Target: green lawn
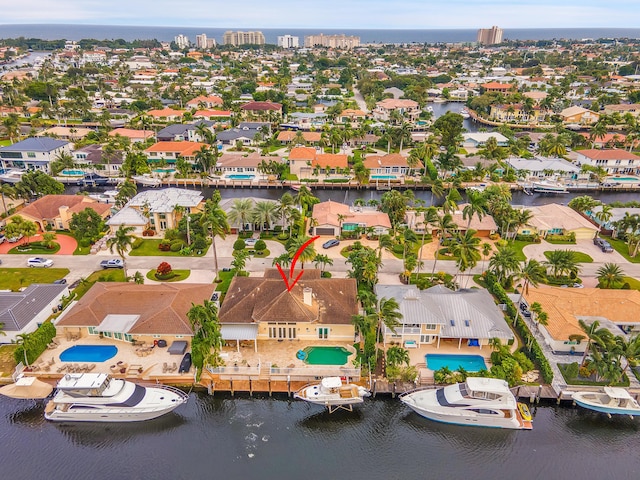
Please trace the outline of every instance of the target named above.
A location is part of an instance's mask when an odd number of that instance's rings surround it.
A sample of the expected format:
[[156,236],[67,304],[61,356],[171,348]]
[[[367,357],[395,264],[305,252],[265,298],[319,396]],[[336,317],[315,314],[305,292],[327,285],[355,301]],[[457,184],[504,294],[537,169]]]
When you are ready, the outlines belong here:
[[69,273],[69,269],[63,268],[0,268],[0,290],[6,290],[19,291],[22,287],[26,287],[34,283],[51,283],[56,280],[63,278]]
[[635,290],[640,290],[640,280],[638,280],[632,277],[625,276],[624,278],[623,276],[623,281],[614,285],[612,289],[621,289],[624,284],[628,283],[630,287],[630,289]]
[[[558,364],[558,367],[564,379],[568,385],[580,385],[601,386],[605,386],[610,384],[606,381],[597,382],[586,379],[578,378],[567,378],[566,371],[568,364]],[[628,387],[630,383],[628,376],[625,374],[621,382],[612,384],[612,386]],[[578,364],[580,359],[581,358],[577,358]]]
[[[587,254],[580,252],[573,251],[575,261],[578,263],[593,263],[593,259]],[[545,251],[544,254],[547,259],[549,259],[549,255],[551,254],[551,251]]]
[[624,241],[620,239],[606,238],[606,240],[610,243],[613,248],[631,263],[640,263],[640,256],[632,257],[629,254],[628,246]]
[[126,280],[123,269],[107,269],[105,270],[101,270],[94,272],[81,282],[79,286],[74,289],[75,299],[80,299],[91,287],[95,282],[125,282]]
[[[134,249],[129,252],[129,256],[184,256],[180,252],[162,251],[158,248],[159,244],[164,240],[156,239],[145,239],[142,243],[138,248]],[[196,252],[187,256],[194,257],[203,257],[206,253],[206,249],[199,254]]]
[[190,276],[190,270],[171,270],[174,276],[170,278],[159,279],[155,277],[156,272],[156,268],[147,273],[146,277],[151,280],[155,281],[166,282],[177,282],[185,280]]
[[73,253],[73,255],[89,255],[90,253],[91,248],[90,246],[86,247],[83,247],[78,244],[77,248],[76,249]]
[[527,259],[526,255],[523,252],[523,248],[528,245],[533,243],[521,240],[509,240],[507,246],[511,248],[516,251],[516,257],[518,261],[525,262]]
[[228,272],[220,271],[219,273],[219,277],[221,281],[216,287],[216,291],[220,291],[225,295],[230,285],[231,281],[233,277],[233,272]]
[[57,253],[60,249],[60,245],[54,241],[54,247],[50,249],[42,244],[42,242],[32,242],[28,244],[23,244],[19,246],[13,248],[7,253],[12,254],[35,255],[40,255],[53,254]]
[[4,345],[0,346],[0,376],[5,377],[9,376],[14,370],[16,366],[16,363],[13,356],[13,353],[18,345],[14,344],[12,345]]
[[11,141],[7,139],[8,140],[0,140],[0,146],[7,146],[11,145]]

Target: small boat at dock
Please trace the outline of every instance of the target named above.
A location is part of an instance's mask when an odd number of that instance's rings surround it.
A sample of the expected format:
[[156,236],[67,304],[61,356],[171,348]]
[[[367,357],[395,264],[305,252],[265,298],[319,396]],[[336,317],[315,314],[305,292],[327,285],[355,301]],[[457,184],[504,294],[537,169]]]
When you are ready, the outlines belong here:
[[534,182],[531,187],[531,189],[534,193],[547,194],[565,194],[569,193],[569,192],[566,186],[560,184],[547,182]]
[[640,406],[636,400],[632,397],[626,389],[617,387],[611,387],[605,386],[602,391],[581,391],[573,393],[572,398],[575,403],[581,407],[606,414],[610,417],[612,415],[627,415],[632,417],[640,415]]
[[331,414],[338,409],[344,409],[352,412],[353,405],[363,403],[365,397],[370,396],[370,392],[364,387],[354,384],[343,384],[341,377],[324,377],[320,383],[307,385],[303,387],[294,394],[294,397],[315,404],[326,406]]
[[150,187],[154,188],[159,186],[163,183],[161,179],[155,178],[148,174],[142,174],[144,175],[132,176],[132,179],[137,183],[143,186]]

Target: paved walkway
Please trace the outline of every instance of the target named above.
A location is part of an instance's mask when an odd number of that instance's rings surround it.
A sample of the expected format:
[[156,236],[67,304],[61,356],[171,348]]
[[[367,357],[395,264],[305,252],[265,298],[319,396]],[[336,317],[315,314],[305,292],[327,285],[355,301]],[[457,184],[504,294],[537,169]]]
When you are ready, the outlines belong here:
[[528,245],[523,248],[523,252],[528,259],[534,259],[540,261],[546,261],[547,259],[544,255],[544,251],[565,250],[570,250],[587,254],[592,258],[594,263],[603,263],[612,262],[622,265],[630,263],[625,258],[616,251],[608,253],[602,252],[600,248],[593,244],[592,239],[585,239],[581,240],[577,240],[575,244],[552,244],[543,240],[541,243]]
[[[73,255],[73,254],[77,248],[77,242],[72,236],[61,234],[56,234],[54,241],[60,245],[60,250],[55,255]],[[28,238],[25,237],[14,243],[10,243],[7,241],[0,244],[0,254],[6,254],[13,248],[27,243],[27,239],[30,242],[34,242],[41,241],[43,238],[42,234],[37,234]]]

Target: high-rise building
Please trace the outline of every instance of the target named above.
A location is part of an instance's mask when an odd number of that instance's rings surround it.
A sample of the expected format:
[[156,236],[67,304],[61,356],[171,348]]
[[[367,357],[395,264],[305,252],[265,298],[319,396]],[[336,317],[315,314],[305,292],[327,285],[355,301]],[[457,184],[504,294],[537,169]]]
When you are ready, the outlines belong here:
[[196,35],[196,48],[201,49],[206,49],[207,47],[207,35],[203,33],[204,34]]
[[351,49],[360,46],[360,37],[354,36],[348,36],[343,34],[333,35],[326,35],[322,34],[305,36],[304,43],[304,47],[324,46],[322,47]]
[[190,44],[188,37],[182,34],[177,35],[179,36],[174,37],[174,41],[178,47],[178,48],[182,49],[188,47]]
[[498,44],[502,43],[503,35],[503,30],[496,26],[491,27],[493,28],[487,29],[479,29],[477,36],[477,42],[481,44],[487,45],[491,45]]
[[250,31],[246,32],[240,31],[226,31],[223,36],[223,45],[232,45],[236,46],[239,45],[246,44],[265,45],[265,37],[261,31]]
[[277,39],[277,43],[279,47],[288,48],[298,48],[299,46],[299,37],[295,36],[287,35],[283,35],[285,36],[278,36]]

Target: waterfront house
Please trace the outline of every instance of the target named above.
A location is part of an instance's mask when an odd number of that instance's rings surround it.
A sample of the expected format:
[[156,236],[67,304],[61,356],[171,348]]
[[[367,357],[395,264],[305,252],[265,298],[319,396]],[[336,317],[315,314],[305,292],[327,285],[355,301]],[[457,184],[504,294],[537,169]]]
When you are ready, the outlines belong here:
[[416,171],[423,167],[423,163],[419,161],[415,166],[409,166],[407,157],[393,153],[395,154],[377,155],[367,155],[363,160],[363,164],[370,172],[370,177],[373,181],[380,175],[385,179],[398,180],[409,173],[410,170]]
[[83,168],[90,168],[110,176],[119,176],[124,156],[124,151],[115,151],[108,155],[104,150],[103,145],[99,144],[89,144],[74,151],[73,156],[77,165]]
[[576,161],[576,165],[587,165],[595,167],[601,167],[609,174],[636,174],[640,173],[640,157],[632,153],[622,149],[585,149],[576,152],[577,156]]
[[372,207],[356,206],[351,206],[329,200],[329,201],[318,203],[313,206],[312,217],[315,221],[315,225],[313,228],[313,235],[319,235],[338,236],[345,232],[353,233],[358,229],[363,233],[369,232],[371,234],[376,236],[388,233],[391,228],[390,220],[388,215]]
[[131,143],[142,143],[146,141],[155,137],[155,132],[152,130],[139,130],[124,128],[118,128],[110,131],[108,134],[111,137],[115,137],[119,136],[124,137],[129,139]]
[[12,168],[16,168],[32,170],[39,170],[50,174],[50,162],[56,160],[60,155],[72,153],[72,144],[66,140],[62,140],[46,137],[31,137],[8,146],[0,147],[0,159],[3,169]]
[[344,154],[328,154],[318,153],[315,148],[307,147],[294,147],[289,154],[289,160],[290,172],[300,178],[308,178],[312,177],[315,171],[319,174],[328,175],[338,173],[342,174],[349,169],[348,162],[348,156]]
[[585,213],[592,221],[601,226],[602,229],[616,232],[616,223],[626,217],[631,216],[638,216],[640,219],[640,208],[636,207],[614,207],[609,209],[611,216],[609,220],[603,222],[597,218],[598,213],[602,210],[603,205],[597,205],[592,209],[585,212]]
[[205,140],[200,134],[197,127],[203,127],[210,131],[213,136],[214,130],[213,128],[214,122],[203,120],[189,124],[175,124],[165,127],[156,133],[157,141],[179,141],[202,142]]
[[147,345],[154,345],[154,340],[163,339],[170,344],[174,341],[190,341],[194,333],[186,314],[193,305],[201,305],[206,300],[210,300],[215,290],[215,284],[162,283],[158,284],[142,284],[115,282],[96,282],[85,295],[61,315],[55,323],[59,334],[70,334],[88,338],[101,336],[121,342],[146,341]]
[[57,306],[61,303],[62,297],[69,294],[68,286],[61,284],[32,284],[18,292],[0,291],[0,321],[3,325],[4,335],[0,335],[0,343],[12,343],[16,341],[19,335],[33,332],[57,310]]
[[[277,139],[281,144],[286,145],[292,143],[296,137],[298,132],[288,130],[279,132]],[[319,143],[321,138],[321,132],[301,132],[301,134],[305,143],[315,145]]]
[[597,122],[600,116],[598,113],[579,106],[572,106],[562,110],[559,114],[564,124],[590,125]]
[[525,123],[534,125],[540,122],[545,121],[548,115],[548,111],[536,105],[529,109],[525,104],[516,103],[514,104],[499,104],[491,105],[489,119],[497,122],[516,123]]
[[[283,341],[312,340],[319,344],[334,345],[342,343],[353,343],[355,339],[355,328],[352,322],[352,316],[359,313],[356,284],[356,280],[347,278],[321,278],[319,270],[306,268],[290,292],[277,269],[267,269],[263,277],[243,277],[237,276],[233,278],[220,309],[219,316],[223,339],[227,341],[253,341],[256,352],[258,341]],[[297,271],[293,273],[295,277],[301,272]]]
[[209,96],[200,95],[190,100],[186,103],[186,107],[195,110],[209,109],[221,107],[223,104],[223,100],[221,97],[213,95]]
[[555,287],[535,288],[531,287],[524,294],[525,304],[531,306],[535,301],[540,304],[543,311],[547,313],[547,325],[541,325],[537,327],[544,337],[546,342],[555,353],[583,353],[587,344],[587,334],[581,329],[578,320],[582,320],[589,325],[595,320],[599,321],[601,327],[610,329],[614,334],[619,335],[623,332],[630,333],[640,332],[640,319],[638,315],[640,311],[640,291],[634,290],[622,290],[591,288],[576,289]]
[[72,127],[59,126],[55,126],[42,131],[37,134],[38,137],[48,137],[55,138],[63,140],[76,141],[80,140],[87,136],[90,133],[94,131],[88,128],[83,128],[78,126]]
[[168,229],[176,228],[182,216],[201,212],[204,207],[204,200],[202,192],[177,188],[158,189],[148,190],[139,193],[134,197],[119,211],[106,222],[113,234],[122,224],[126,227],[134,227],[133,235],[140,236],[145,229],[151,229],[161,234]]
[[508,83],[502,83],[493,81],[495,82],[491,82],[485,83],[480,85],[482,93],[506,93],[516,88],[514,84]]
[[418,102],[407,99],[394,99],[388,98],[378,102],[377,102],[372,114],[374,119],[382,121],[388,121],[392,119],[392,112],[398,112],[403,119],[410,122],[415,122],[419,117],[421,111]]
[[504,161],[518,174],[523,173],[525,177],[542,179],[551,177],[556,178],[561,178],[565,180],[570,180],[577,179],[580,175],[580,168],[572,163],[560,158],[553,158],[538,156],[533,157],[535,158],[530,159],[515,157],[509,157]]
[[336,117],[336,122],[345,124],[349,124],[355,128],[359,127],[366,118],[366,114],[364,111],[355,109],[345,109]]
[[618,113],[623,116],[628,113],[637,118],[640,114],[640,104],[612,104],[604,106],[604,114],[611,115],[615,113]]
[[617,132],[613,133],[607,133],[602,136],[598,136],[597,138],[593,138],[590,133],[585,132],[581,132],[580,135],[585,139],[586,143],[594,148],[598,148],[600,149],[614,147],[618,146],[622,146],[627,142],[627,137],[625,134]]
[[282,104],[271,102],[263,102],[253,101],[240,106],[240,109],[244,119],[260,119],[265,120],[270,119],[270,115],[276,115],[276,119],[282,116]]
[[240,153],[224,153],[219,157],[215,168],[216,172],[222,175],[236,174],[251,175],[256,175],[260,174],[259,169],[260,165],[264,163],[267,164],[271,162],[284,163],[284,158],[273,156],[263,156],[256,152],[254,152],[248,155],[244,155]]
[[593,239],[598,231],[598,228],[577,212],[566,205],[552,204],[546,205],[532,206],[525,207],[533,214],[527,225],[520,226],[518,230],[518,234],[527,235],[538,235],[543,238],[550,234],[559,235],[568,235],[573,233],[576,239]]
[[44,232],[50,229],[57,230],[69,230],[69,222],[72,218],[73,214],[77,214],[88,208],[92,210],[105,220],[111,215],[111,207],[107,204],[101,203],[94,199],[83,195],[46,195],[29,204],[23,208],[16,214],[28,221],[36,223],[40,232]]
[[313,128],[320,128],[327,123],[328,115],[324,113],[313,113],[296,112],[287,114],[287,124],[304,130],[309,130]]
[[185,114],[185,110],[177,110],[169,108],[165,108],[159,110],[155,109],[147,112],[147,115],[153,118],[154,120],[162,122],[180,122]]
[[216,137],[218,141],[226,145],[234,145],[239,141],[245,145],[250,145],[257,141],[265,138],[271,135],[271,124],[268,122],[242,122],[236,127],[218,132]]
[[401,313],[400,325],[393,331],[385,326],[383,330],[383,341],[386,345],[392,341],[407,346],[435,345],[438,349],[443,344],[454,345],[461,349],[461,345],[482,347],[488,345],[491,338],[499,338],[504,344],[513,342],[514,336],[505,320],[503,312],[495,303],[491,295],[484,289],[462,289],[454,291],[439,284],[425,290],[419,290],[413,285],[378,285],[374,287],[378,298],[396,299]]
[[210,148],[208,144],[198,142],[184,141],[161,141],[142,151],[147,157],[147,161],[151,163],[164,161],[169,164],[175,164],[178,158],[183,158],[190,163],[194,163],[197,152],[202,148]]

